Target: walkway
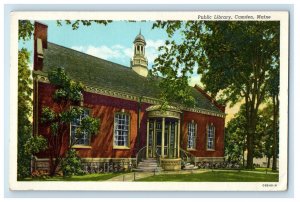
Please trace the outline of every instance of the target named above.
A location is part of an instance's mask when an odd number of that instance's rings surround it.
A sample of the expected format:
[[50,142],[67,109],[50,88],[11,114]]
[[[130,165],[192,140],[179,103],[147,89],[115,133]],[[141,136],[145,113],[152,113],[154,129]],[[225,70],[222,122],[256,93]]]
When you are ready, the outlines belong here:
[[134,172],[123,174],[109,179],[106,181],[126,181],[126,182],[130,181],[134,181],[139,179],[156,175],[167,174],[185,174],[198,173],[202,173],[210,171],[208,170],[181,170],[179,171],[169,171],[151,172]]
[[[187,174],[200,173],[211,172],[212,170],[210,169],[200,169],[196,170],[187,170],[173,171],[169,171],[151,172],[132,172],[124,174],[108,179],[107,181],[124,181],[129,182],[134,181],[139,179],[156,175],[173,174]],[[239,170],[227,170],[219,169],[215,169],[212,171],[216,172],[220,171],[233,172],[245,172],[256,173],[265,174],[265,172],[252,171],[248,170],[243,170],[237,171]],[[277,174],[279,173],[267,172],[267,174]]]

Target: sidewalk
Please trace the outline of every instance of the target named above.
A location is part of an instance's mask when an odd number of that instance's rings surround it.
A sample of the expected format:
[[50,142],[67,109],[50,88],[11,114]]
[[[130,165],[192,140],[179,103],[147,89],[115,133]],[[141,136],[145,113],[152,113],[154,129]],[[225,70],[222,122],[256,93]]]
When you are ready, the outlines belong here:
[[184,174],[199,173],[208,172],[208,170],[181,170],[179,171],[168,171],[152,172],[134,172],[123,174],[109,179],[106,181],[124,181],[128,182],[143,178],[152,176],[156,175],[167,174]]
[[[151,172],[134,172],[123,174],[109,179],[106,181],[122,181],[131,182],[139,179],[156,175],[175,174],[188,174],[199,173],[212,172],[212,171],[211,169],[198,169],[196,170],[187,170],[173,171],[169,171]],[[239,172],[238,170],[231,170],[213,169],[214,172],[224,171],[231,172]],[[266,174],[263,172],[253,171],[245,170],[241,170],[240,172],[246,172],[255,173]],[[277,173],[268,172],[268,174],[275,174]]]

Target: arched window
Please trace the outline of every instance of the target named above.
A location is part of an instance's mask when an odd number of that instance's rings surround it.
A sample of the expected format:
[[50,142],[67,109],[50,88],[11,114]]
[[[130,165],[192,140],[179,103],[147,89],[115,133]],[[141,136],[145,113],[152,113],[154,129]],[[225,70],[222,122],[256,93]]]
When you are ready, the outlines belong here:
[[192,121],[193,122],[188,123],[188,140],[187,149],[195,149],[196,147],[196,139],[197,129],[197,125],[196,123]]
[[209,124],[208,126],[207,124],[207,150],[214,150],[215,148],[215,126],[213,124]]
[[129,147],[129,136],[130,122],[130,118],[129,114],[122,112],[116,112],[114,118],[114,147]]

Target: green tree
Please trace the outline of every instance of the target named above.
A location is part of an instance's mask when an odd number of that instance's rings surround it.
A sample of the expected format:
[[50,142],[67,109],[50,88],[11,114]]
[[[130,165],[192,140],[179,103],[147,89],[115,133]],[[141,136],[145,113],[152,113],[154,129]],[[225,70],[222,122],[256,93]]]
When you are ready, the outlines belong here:
[[267,90],[268,94],[271,98],[272,107],[273,111],[273,124],[272,122],[273,130],[273,134],[272,153],[273,159],[272,170],[275,171],[277,170],[277,159],[279,151],[279,145],[278,147],[279,137],[279,87],[280,83],[279,68],[279,64],[277,63],[276,62],[270,72],[270,79],[268,83]]
[[245,163],[244,158],[244,153],[246,149],[246,139],[245,122],[246,124],[245,115],[244,117],[240,111],[233,119],[229,121],[226,128],[225,129],[225,156],[227,157],[227,161],[231,162],[238,163],[242,162],[243,168]]
[[[274,120],[273,113],[273,106],[271,102],[268,102],[266,106],[262,109],[259,112],[259,114],[258,133],[262,133],[263,135],[262,144],[263,142],[263,155],[267,156],[268,161],[267,162],[267,166],[269,169],[270,165],[270,160],[273,156],[274,139],[274,133],[276,133],[277,131],[276,138],[277,140],[279,135],[278,133],[278,129],[274,129],[276,130],[274,132],[273,122],[274,124],[273,118]],[[277,153],[277,154],[275,155],[277,159],[278,154],[278,145],[275,145]]]
[[[57,20],[57,26],[62,26],[64,21],[66,25],[71,25],[73,30],[77,30],[80,26],[81,25],[85,26],[89,26],[93,24],[93,23],[98,24],[106,25],[113,21],[107,20],[76,20],[72,21],[68,20]],[[25,41],[31,39],[34,29],[34,25],[32,21],[28,20],[19,20],[18,31],[19,40],[21,39]]]
[[[267,82],[270,78],[270,71],[279,59],[279,22],[249,21],[245,22],[233,21],[189,21],[185,22],[173,21],[157,21],[152,28],[161,28],[165,29],[171,39],[178,30],[182,37],[178,43],[174,39],[165,43],[165,51],[161,53],[155,61],[155,68],[158,72],[162,71],[172,72],[172,70],[180,69],[184,77],[186,72],[191,72],[194,67],[198,67],[198,72],[201,76],[201,81],[204,85],[206,91],[210,92],[212,96],[217,98],[224,103],[231,102],[232,105],[239,101],[243,100],[245,104],[247,148],[247,168],[253,168],[254,146],[254,139],[258,116],[258,110],[265,98]],[[167,74],[164,75],[169,78],[169,86],[173,81],[182,80],[180,77]],[[185,84],[178,87],[177,91],[184,91],[188,83],[181,83]]]
[[32,100],[31,96],[32,92],[32,80],[30,76],[31,72],[29,68],[29,52],[24,48],[18,51],[18,154],[17,159],[18,167],[17,174],[19,180],[25,177],[30,175],[30,164],[31,156],[25,152],[25,148],[24,146],[27,140],[31,137],[32,133],[32,124],[30,120],[32,113]]
[[[62,68],[58,68],[48,73],[48,78],[51,84],[53,84],[56,88],[56,89],[52,97],[53,100],[57,109],[56,110],[48,107],[43,107],[42,112],[41,120],[44,125],[45,126],[50,128],[50,135],[48,138],[48,152],[50,159],[50,174],[51,176],[55,175],[58,166],[66,155],[66,151],[68,152],[77,141],[68,141],[72,143],[70,143],[68,149],[64,151],[64,142],[65,134],[64,132],[73,120],[77,119],[83,112],[83,110],[80,106],[83,101],[83,97],[82,92],[84,87],[81,83],[71,80],[66,74]],[[87,116],[83,118],[76,132],[77,139],[85,135],[89,136],[94,135],[98,132],[99,124],[99,120],[98,120],[87,115]]]
[[[246,143],[247,125],[245,104],[241,105],[241,106],[239,111],[232,120],[229,121],[225,130],[225,153],[229,161],[233,161],[237,162],[237,161],[242,159],[243,166],[245,166],[244,157],[244,152],[247,150]],[[266,133],[266,122],[271,118],[269,117],[263,116],[261,111],[259,111],[258,120],[258,124],[255,131],[254,138],[254,152],[253,156],[256,158],[262,158],[265,153],[265,142],[269,137],[269,133]]]

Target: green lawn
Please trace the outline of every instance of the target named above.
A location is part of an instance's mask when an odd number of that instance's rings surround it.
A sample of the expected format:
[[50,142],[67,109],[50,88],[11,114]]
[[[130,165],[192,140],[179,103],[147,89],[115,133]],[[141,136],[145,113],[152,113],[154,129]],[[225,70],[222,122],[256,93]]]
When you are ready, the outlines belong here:
[[231,171],[208,171],[203,173],[179,174],[164,174],[143,178],[136,181],[154,181],[158,182],[163,181],[186,182],[278,182],[278,174],[270,174],[258,173]]
[[45,178],[25,178],[24,181],[104,181],[114,177],[123,174],[121,173],[102,173],[100,174],[90,174],[79,176],[73,176],[68,178],[60,177],[62,176],[57,176]]
[[255,168],[254,172],[255,171],[262,172],[266,172],[266,169],[268,174],[269,172],[272,173],[278,173],[278,171],[272,171],[272,168]]

